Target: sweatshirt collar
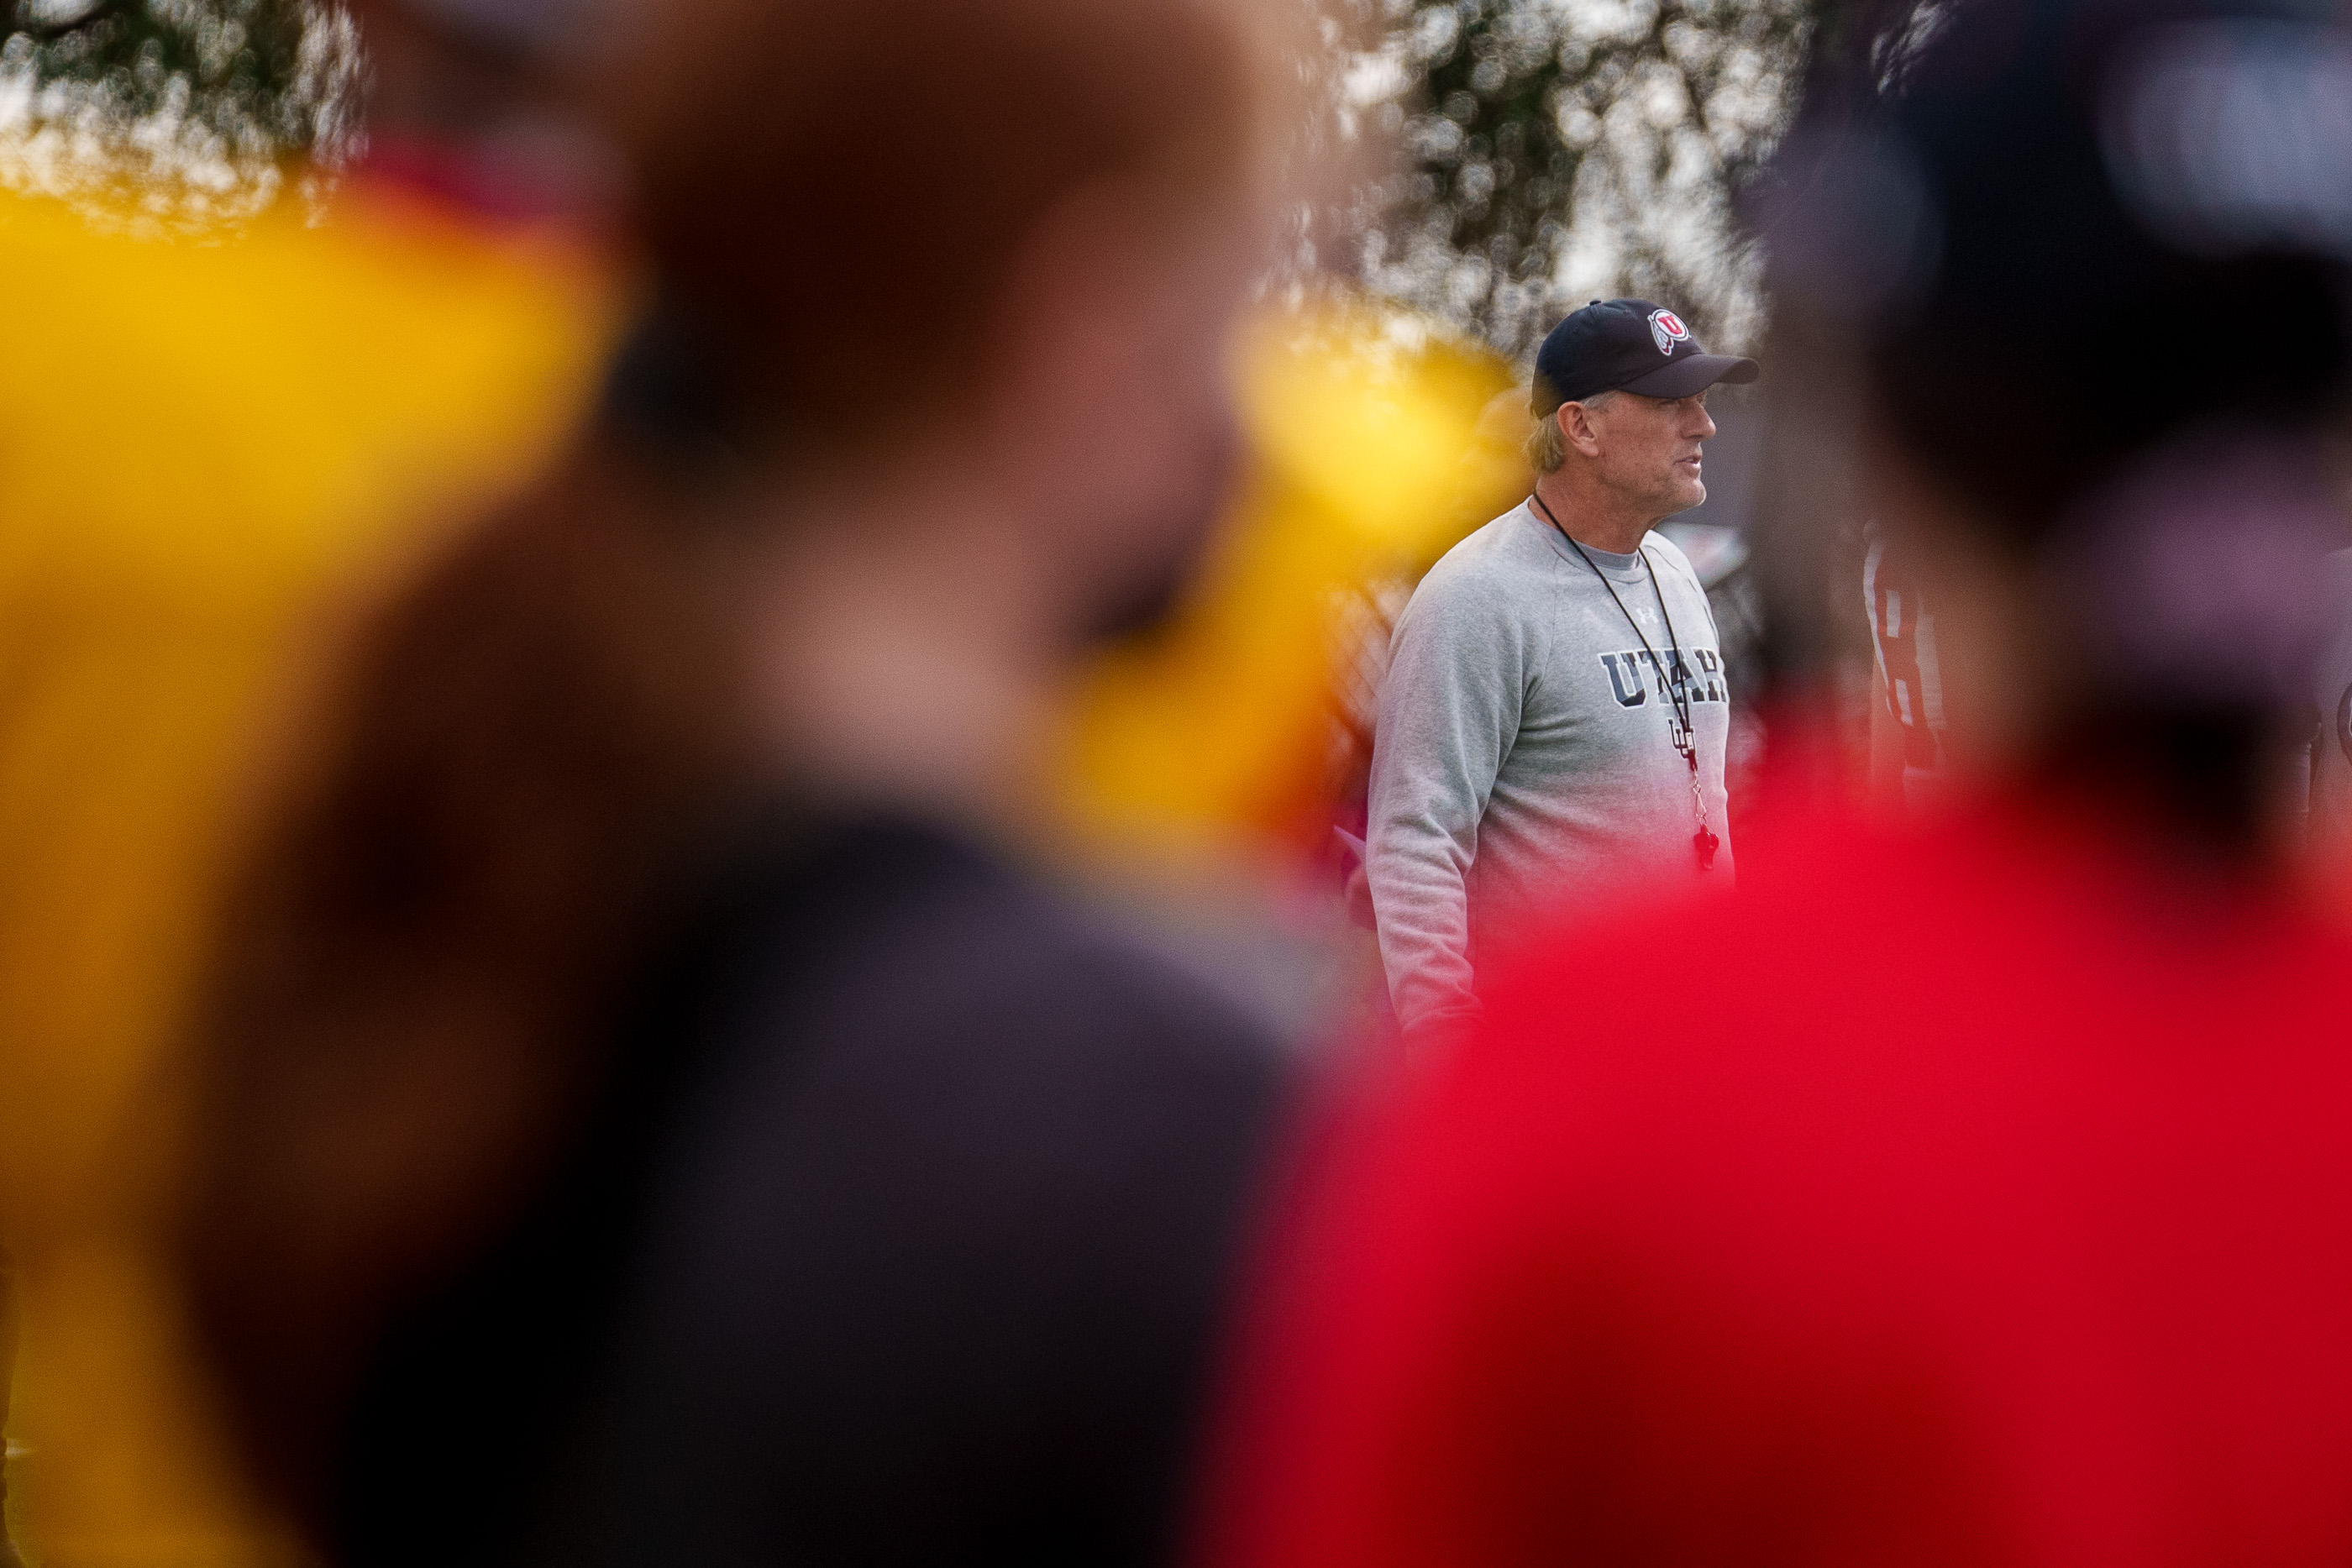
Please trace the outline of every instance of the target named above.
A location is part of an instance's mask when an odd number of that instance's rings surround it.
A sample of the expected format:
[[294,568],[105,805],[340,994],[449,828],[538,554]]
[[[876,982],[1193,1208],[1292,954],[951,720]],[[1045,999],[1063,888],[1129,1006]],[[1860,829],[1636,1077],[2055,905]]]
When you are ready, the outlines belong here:
[[1539,531],[1555,553],[1580,572],[1588,574],[1593,566],[1622,584],[1646,582],[1649,570],[1643,553],[1622,554],[1602,550],[1589,545],[1582,546],[1583,554],[1590,559],[1592,567],[1588,567],[1574,547],[1527,501],[1517,510],[1528,524]]

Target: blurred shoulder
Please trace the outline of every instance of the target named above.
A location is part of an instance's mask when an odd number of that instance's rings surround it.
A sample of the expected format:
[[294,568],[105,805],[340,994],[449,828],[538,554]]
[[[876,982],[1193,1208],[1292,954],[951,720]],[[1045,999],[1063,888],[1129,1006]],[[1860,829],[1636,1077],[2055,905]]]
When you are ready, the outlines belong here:
[[1515,507],[1467,535],[1445,553],[1417,584],[1407,608],[1407,616],[1441,613],[1465,606],[1480,606],[1539,590],[1538,573],[1550,557],[1542,534],[1523,506]]
[[[1664,1148],[1701,1163],[1808,1141],[1822,1150],[1853,1147],[1864,1108],[1892,1166],[1910,1164],[1975,1110],[1993,1117],[2020,1103],[2102,1105],[2123,1085],[2144,1093],[2196,1056],[2188,1042],[2221,1038],[2308,1040],[2328,1036],[2321,977],[2352,964],[2352,939],[2277,888],[2217,894],[2104,821],[2063,802],[1988,800],[1927,824],[1892,825],[1841,810],[1780,824],[1743,843],[1742,884],[1730,895],[1664,897],[1601,922],[1562,918],[1491,969],[1486,1031],[1464,1062],[1465,1076],[1492,1081],[1491,1113],[1516,1103],[1549,1103],[1556,1120],[1532,1134],[1648,1160]],[[2312,1091],[2352,1097],[2352,1064],[2294,1057]],[[1594,953],[1622,967],[1622,982],[1588,983]],[[2154,1041],[2181,1042],[2179,1058],[2143,1055]]]
[[957,1072],[1071,1071],[1104,1083],[1173,1074],[1214,1080],[1244,1097],[1273,1092],[1287,1058],[1264,1023],[1236,1001],[968,836],[913,819],[879,817],[829,826],[802,844],[760,862],[736,895],[729,956],[719,987],[749,1003],[759,1034],[839,1045],[860,1054],[953,1058]]
[[1515,568],[1531,556],[1540,559],[1543,552],[1542,536],[1524,504],[1515,507],[1470,533],[1450,549],[1423,580],[1424,585],[1455,583]]

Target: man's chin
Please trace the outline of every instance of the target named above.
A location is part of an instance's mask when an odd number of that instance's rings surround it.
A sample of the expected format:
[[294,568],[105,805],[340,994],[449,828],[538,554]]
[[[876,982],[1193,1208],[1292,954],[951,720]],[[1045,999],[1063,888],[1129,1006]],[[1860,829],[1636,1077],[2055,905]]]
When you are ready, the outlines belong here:
[[1678,515],[1702,506],[1707,498],[1707,489],[1702,481],[1694,479],[1675,487],[1672,499],[1672,512],[1668,515]]

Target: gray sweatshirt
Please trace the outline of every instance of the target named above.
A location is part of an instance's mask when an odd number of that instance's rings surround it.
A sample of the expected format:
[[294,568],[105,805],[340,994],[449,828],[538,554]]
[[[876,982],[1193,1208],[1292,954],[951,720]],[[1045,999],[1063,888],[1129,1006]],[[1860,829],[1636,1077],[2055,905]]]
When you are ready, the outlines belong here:
[[[1396,625],[1377,722],[1370,791],[1368,873],[1391,991],[1400,1019],[1410,1029],[1475,1012],[1472,973],[1476,953],[1510,933],[1513,915],[1535,905],[1558,908],[1632,883],[1733,876],[1724,773],[1730,710],[1719,645],[1703,589],[1679,549],[1653,532],[1635,556],[1587,550],[1624,606],[1559,533],[1524,504],[1463,539],[1423,579]],[[1710,829],[1724,841],[1711,872],[1698,872],[1689,772],[1673,740],[1679,721],[1667,685],[1680,644]],[[1662,622],[1653,570],[1672,622]],[[1643,637],[1666,668],[1653,667]]]

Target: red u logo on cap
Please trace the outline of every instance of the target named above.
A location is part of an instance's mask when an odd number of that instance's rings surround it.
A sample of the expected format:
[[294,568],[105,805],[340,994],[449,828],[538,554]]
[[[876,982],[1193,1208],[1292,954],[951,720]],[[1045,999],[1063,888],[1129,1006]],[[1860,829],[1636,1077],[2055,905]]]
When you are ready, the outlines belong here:
[[1652,313],[1648,319],[1653,337],[1661,353],[1671,357],[1675,343],[1690,341],[1689,330],[1672,311],[1662,308]]

